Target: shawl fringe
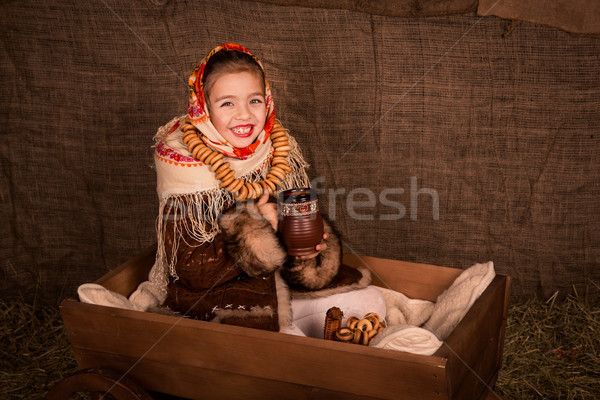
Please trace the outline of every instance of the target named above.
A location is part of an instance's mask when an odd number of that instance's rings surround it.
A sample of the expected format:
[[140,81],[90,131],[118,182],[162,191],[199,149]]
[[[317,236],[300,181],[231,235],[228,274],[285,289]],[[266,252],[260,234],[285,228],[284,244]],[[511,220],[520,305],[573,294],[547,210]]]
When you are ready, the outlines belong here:
[[[153,281],[165,294],[170,275],[174,280],[178,279],[175,269],[178,246],[178,242],[183,239],[184,232],[196,242],[196,246],[212,241],[221,231],[218,220],[222,213],[235,203],[234,195],[222,188],[216,187],[192,193],[172,194],[160,199],[156,228],[158,245],[155,265],[150,273],[149,280]],[[282,187],[276,192],[277,196],[281,191],[298,187],[310,187],[310,181],[305,171],[309,166],[304,159],[295,139],[288,134],[289,144],[292,148],[287,156],[287,160],[292,172],[286,175]],[[265,178],[269,171],[269,155],[256,169],[240,176],[248,182],[257,182]],[[172,221],[173,237],[180,240],[174,239],[170,249],[171,258],[167,257],[166,245],[164,239],[166,230],[170,221]],[[157,142],[165,139],[168,134],[171,125],[179,119],[176,118],[159,130],[154,138]]]

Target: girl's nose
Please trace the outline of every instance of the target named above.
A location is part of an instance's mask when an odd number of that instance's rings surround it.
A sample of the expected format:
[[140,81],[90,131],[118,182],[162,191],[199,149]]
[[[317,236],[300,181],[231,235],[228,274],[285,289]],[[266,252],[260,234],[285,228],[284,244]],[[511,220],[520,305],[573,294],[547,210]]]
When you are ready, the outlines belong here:
[[237,109],[237,115],[236,115],[238,119],[248,119],[251,114],[248,105],[243,104],[245,105],[240,105]]

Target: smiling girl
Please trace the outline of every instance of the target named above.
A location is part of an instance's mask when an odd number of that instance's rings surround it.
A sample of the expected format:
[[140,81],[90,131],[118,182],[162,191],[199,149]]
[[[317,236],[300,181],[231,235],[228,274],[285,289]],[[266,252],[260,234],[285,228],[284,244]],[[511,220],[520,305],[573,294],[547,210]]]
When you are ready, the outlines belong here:
[[[214,48],[195,69],[189,79],[188,114],[176,118],[160,129],[155,137],[156,145],[155,160],[160,207],[157,226],[158,246],[156,262],[149,279],[161,290],[164,305],[184,315],[204,320],[271,330],[290,329],[292,322],[289,285],[298,290],[337,290],[329,286],[340,271],[340,242],[327,222],[323,242],[316,246],[314,254],[305,258],[288,257],[277,236],[277,217],[275,205],[268,199],[285,189],[311,186],[305,171],[307,166],[293,137],[276,121],[270,88],[259,60],[244,47],[230,43]],[[346,285],[362,278],[351,274],[336,280]]]

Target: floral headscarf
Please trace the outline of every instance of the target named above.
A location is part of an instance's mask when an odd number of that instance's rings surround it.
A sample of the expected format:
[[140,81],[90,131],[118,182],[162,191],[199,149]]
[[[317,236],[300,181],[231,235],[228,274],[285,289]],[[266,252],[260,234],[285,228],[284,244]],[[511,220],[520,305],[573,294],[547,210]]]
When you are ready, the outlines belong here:
[[224,139],[211,122],[207,105],[204,93],[203,77],[206,65],[209,59],[219,51],[224,51],[233,50],[248,54],[252,57],[264,72],[262,65],[258,59],[247,49],[240,45],[232,43],[227,43],[213,48],[202,62],[196,66],[188,81],[189,98],[188,101],[188,113],[192,123],[204,134],[206,144],[227,156],[242,159],[249,158],[256,150],[260,146],[265,144],[270,135],[274,125],[275,119],[274,106],[269,84],[265,78],[265,97],[267,112],[266,122],[263,130],[259,135],[254,143],[247,147],[240,149],[234,147]]

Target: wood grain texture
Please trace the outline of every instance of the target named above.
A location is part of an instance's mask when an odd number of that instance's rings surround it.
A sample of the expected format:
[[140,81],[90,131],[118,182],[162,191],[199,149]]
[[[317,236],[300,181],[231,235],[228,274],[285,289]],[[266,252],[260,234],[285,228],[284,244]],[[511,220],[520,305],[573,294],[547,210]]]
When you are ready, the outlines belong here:
[[[191,398],[244,398],[253,399],[276,398],[284,394],[289,399],[324,398],[356,399],[361,398],[394,399],[465,399],[484,398],[487,394],[486,385],[493,386],[501,361],[503,333],[505,323],[509,281],[506,276],[497,276],[476,302],[439,351],[432,357],[227,325],[81,303],[73,299],[66,299],[61,305],[61,311],[78,364],[80,368],[105,367],[118,371],[150,390]],[[453,282],[462,270],[371,257],[345,256],[343,261],[352,266],[367,266],[388,286],[415,298],[434,299]],[[112,271],[97,282],[123,294],[130,293],[146,276],[153,263],[154,248],[149,249]]]

